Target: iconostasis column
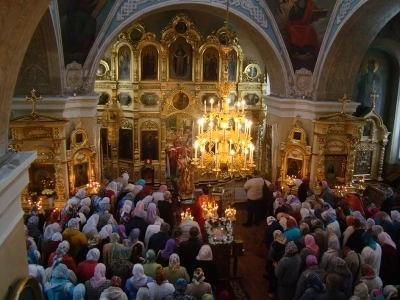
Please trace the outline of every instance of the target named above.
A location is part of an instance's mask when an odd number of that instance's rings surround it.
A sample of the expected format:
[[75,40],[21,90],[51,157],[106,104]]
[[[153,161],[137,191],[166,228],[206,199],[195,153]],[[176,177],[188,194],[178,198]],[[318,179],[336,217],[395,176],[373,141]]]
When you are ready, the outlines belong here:
[[167,64],[168,60],[167,59],[169,54],[168,50],[165,50],[164,47],[161,53],[161,66],[160,70],[161,74],[161,80],[162,82],[166,82],[167,80],[167,75],[168,69]]
[[117,52],[114,47],[113,50],[111,52],[111,65],[110,70],[111,80],[115,81],[116,79],[116,66],[118,62],[117,61]]
[[240,51],[238,56],[239,64],[239,75],[238,82],[243,82],[243,75],[242,71],[243,69],[243,65],[244,55],[242,51]]
[[134,50],[133,53],[133,58],[134,56],[133,63],[133,81],[139,81],[139,63],[140,65],[139,58],[139,52],[138,50]]
[[166,122],[165,118],[162,118],[161,121],[161,138],[160,165],[160,184],[165,184],[166,182],[166,158],[167,160],[166,153]]

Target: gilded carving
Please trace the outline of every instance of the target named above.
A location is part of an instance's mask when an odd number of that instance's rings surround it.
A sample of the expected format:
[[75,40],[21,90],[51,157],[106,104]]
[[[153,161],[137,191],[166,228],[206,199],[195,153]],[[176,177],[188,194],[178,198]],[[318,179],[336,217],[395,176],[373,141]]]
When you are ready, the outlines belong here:
[[341,141],[336,139],[332,140],[329,140],[326,144],[326,151],[324,152],[331,154],[335,154],[346,153],[347,145]]
[[24,136],[28,138],[45,138],[52,137],[52,128],[42,127],[29,127],[23,129]]
[[54,138],[56,138],[56,139],[60,138],[60,129],[56,127],[55,129],[54,127]]
[[330,124],[328,125],[324,125],[322,130],[323,134],[340,134],[346,132],[347,128],[347,125],[343,124]]
[[66,66],[66,91],[69,92],[79,91],[81,88],[83,84],[83,70],[82,65],[74,61]]
[[131,129],[133,129],[133,125],[131,121],[125,118],[124,118],[122,122],[122,128]]
[[18,140],[19,138],[19,133],[18,129],[12,129],[12,139],[14,140]]
[[159,127],[158,127],[157,123],[153,122],[155,121],[148,121],[144,122],[141,126],[141,130],[152,129],[156,129],[157,131]]

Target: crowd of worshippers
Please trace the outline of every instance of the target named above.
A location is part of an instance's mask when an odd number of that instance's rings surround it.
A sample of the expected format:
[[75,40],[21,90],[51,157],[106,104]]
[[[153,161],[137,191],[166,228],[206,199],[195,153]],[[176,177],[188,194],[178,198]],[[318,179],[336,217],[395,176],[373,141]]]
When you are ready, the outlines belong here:
[[165,185],[160,186],[159,191],[152,192],[141,178],[134,184],[129,184],[125,173],[119,180],[115,181],[110,177],[104,181],[104,187],[91,199],[85,196],[85,190],[81,189],[73,192],[65,207],[60,210],[55,210],[46,218],[34,205],[25,220],[25,233],[29,270],[29,274],[37,279],[41,286],[45,300],[82,299],[95,300],[100,299],[149,299],[153,300],[170,299],[230,299],[228,291],[219,289],[217,264],[213,261],[212,250],[209,245],[203,242],[199,224],[190,218],[185,218],[173,231],[174,221],[171,194]]
[[322,299],[327,300],[354,299],[400,299],[398,291],[400,287],[400,212],[394,208],[393,189],[387,188],[384,200],[379,208],[366,198],[356,194],[348,194],[338,199],[333,194],[326,182],[320,182],[322,192],[318,198],[309,185],[308,179],[304,178],[298,190],[298,195],[286,195],[278,185],[269,185],[271,209],[267,221],[263,242],[268,250],[265,267],[266,273],[262,276],[269,281],[269,296],[278,300],[299,299]]

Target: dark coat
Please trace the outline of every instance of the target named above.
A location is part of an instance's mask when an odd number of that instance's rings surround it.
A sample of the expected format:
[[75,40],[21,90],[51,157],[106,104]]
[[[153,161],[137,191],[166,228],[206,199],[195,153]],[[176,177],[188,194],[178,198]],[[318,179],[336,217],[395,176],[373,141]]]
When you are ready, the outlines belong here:
[[196,257],[198,254],[203,243],[196,237],[197,238],[189,238],[187,241],[181,242],[179,247],[178,254],[180,258],[180,265],[186,268],[190,278],[192,278],[194,270],[194,264]]
[[266,227],[264,235],[263,242],[269,250],[271,243],[274,241],[273,236],[273,232],[276,230],[280,230],[283,234],[283,228],[279,223],[278,221],[273,221],[272,224]]
[[302,182],[299,187],[298,190],[298,199],[302,202],[304,202],[305,201],[307,197],[307,193],[309,189],[309,183],[303,182]]
[[364,232],[364,230],[362,229],[357,229],[350,235],[347,241],[345,246],[347,246],[351,249],[357,253],[361,253],[364,248],[364,244],[362,239],[362,235]]
[[171,237],[167,234],[161,231],[158,231],[160,232],[154,234],[150,237],[148,245],[148,249],[153,249],[157,255],[159,251],[164,249],[167,242],[170,238]]
[[125,222],[126,233],[128,237],[129,235],[134,228],[138,228],[140,231],[139,240],[143,242],[144,242],[145,235],[148,225],[144,219],[137,216],[135,216],[126,223]]
[[170,201],[158,201],[157,206],[158,204],[159,215],[164,221],[165,222],[169,224],[171,229],[174,227],[173,216],[173,210],[172,203],[168,202]]

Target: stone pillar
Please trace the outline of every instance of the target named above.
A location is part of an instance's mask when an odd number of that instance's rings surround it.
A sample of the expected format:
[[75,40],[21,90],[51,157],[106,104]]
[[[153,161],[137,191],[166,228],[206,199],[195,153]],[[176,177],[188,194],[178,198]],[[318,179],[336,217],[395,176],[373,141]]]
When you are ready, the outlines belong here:
[[28,266],[23,225],[23,217],[24,213],[21,206],[21,193],[24,188],[29,182],[29,178],[28,169],[37,156],[36,152],[19,152],[17,153],[9,153],[5,155],[0,163],[0,254],[0,265],[1,263],[0,278],[1,282],[0,289],[0,294],[4,299],[10,285],[11,285],[28,274]]

